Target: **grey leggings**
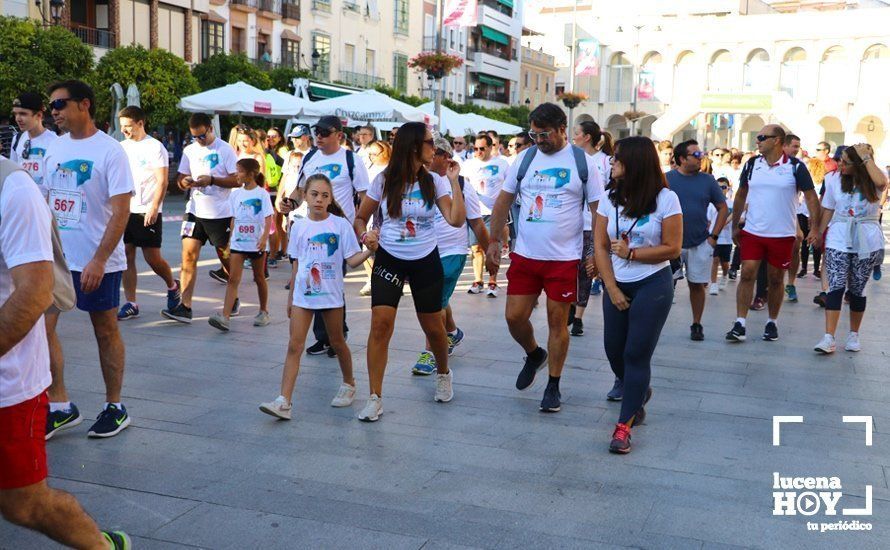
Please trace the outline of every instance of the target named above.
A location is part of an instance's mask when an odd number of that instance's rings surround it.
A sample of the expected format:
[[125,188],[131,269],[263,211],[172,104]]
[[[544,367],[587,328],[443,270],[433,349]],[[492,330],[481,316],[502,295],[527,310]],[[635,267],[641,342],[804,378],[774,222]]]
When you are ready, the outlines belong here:
[[672,272],[669,266],[639,281],[628,283],[618,283],[618,287],[630,299],[630,308],[620,312],[613,304],[607,292],[603,300],[604,334],[605,350],[611,367],[617,378],[623,380],[624,390],[619,423],[627,423],[641,408],[650,383],[651,369],[651,359],[670,311],[673,297]]

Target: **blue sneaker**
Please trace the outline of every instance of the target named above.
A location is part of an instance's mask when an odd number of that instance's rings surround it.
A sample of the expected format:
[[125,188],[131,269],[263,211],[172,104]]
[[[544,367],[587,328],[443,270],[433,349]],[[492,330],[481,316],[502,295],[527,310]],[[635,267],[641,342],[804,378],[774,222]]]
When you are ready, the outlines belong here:
[[138,306],[135,305],[127,301],[120,309],[117,315],[117,319],[120,321],[139,317],[140,314]]
[[596,296],[598,296],[602,294],[602,283],[599,279],[595,279],[597,280],[594,280],[591,289],[591,295]]
[[882,268],[879,264],[873,268],[873,280],[877,281],[881,280],[882,276]]
[[58,432],[72,428],[82,423],[83,419],[74,403],[71,403],[70,410],[66,411],[57,411],[48,413],[45,431],[45,440],[48,440]]
[[268,268],[274,269],[278,267],[278,262],[276,259],[272,258],[267,261],[267,264]]
[[448,350],[448,354],[449,356],[453,355],[454,350],[463,340],[465,335],[461,329],[457,328],[456,334],[449,334],[447,335],[449,347]]
[[623,381],[616,377],[614,382],[613,387],[607,394],[607,400],[612,401],[621,401],[623,398]]
[[93,438],[106,438],[115,436],[130,425],[130,419],[124,406],[119,409],[113,404],[109,404],[105,409],[101,411],[97,417],[97,421],[93,425],[88,432],[88,437]]
[[427,376],[433,374],[436,370],[437,366],[435,358],[432,353],[428,351],[420,352],[417,362],[411,372],[416,375]]
[[787,296],[789,302],[795,303],[798,302],[798,298],[795,285],[785,285],[785,292]]
[[176,279],[176,288],[173,290],[167,290],[167,310],[171,310],[175,309],[181,302],[181,288],[180,281]]

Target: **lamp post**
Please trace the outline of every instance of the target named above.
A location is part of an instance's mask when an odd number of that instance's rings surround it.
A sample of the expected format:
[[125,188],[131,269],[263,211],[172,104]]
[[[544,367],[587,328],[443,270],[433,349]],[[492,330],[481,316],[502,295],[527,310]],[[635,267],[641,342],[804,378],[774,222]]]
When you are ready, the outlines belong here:
[[51,21],[53,25],[59,25],[62,17],[62,13],[65,7],[65,0],[49,0],[49,8],[50,12],[48,17],[44,8],[44,3],[40,0],[35,0],[35,4],[39,11],[45,27],[49,26]]
[[527,109],[531,109],[530,108],[531,103],[530,98],[527,97],[524,102],[525,105]]
[[320,61],[321,55],[317,49],[313,49],[311,56],[311,60],[312,70],[313,76],[317,79],[318,77],[317,72]]

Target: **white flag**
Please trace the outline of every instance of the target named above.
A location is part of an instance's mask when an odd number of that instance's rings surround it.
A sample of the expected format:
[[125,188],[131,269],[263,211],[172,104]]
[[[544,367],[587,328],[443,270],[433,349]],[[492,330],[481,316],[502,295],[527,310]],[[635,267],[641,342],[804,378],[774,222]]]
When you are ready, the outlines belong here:
[[462,27],[472,27],[478,25],[477,14],[477,0],[446,0],[443,17],[443,26]]

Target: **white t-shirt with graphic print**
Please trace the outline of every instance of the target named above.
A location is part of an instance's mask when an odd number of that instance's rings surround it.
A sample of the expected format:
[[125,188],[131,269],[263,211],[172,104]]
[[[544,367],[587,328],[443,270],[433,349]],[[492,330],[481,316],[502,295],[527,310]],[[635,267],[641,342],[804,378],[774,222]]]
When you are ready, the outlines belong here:
[[353,197],[353,192],[363,192],[368,190],[369,181],[368,176],[368,170],[360,157],[356,155],[353,175],[353,179],[350,179],[347,161],[347,150],[342,148],[330,156],[317,149],[307,161],[305,155],[298,186],[303,187],[307,177],[319,173],[326,175],[331,181],[335,199],[342,209],[347,219],[351,222],[355,220],[355,207]]
[[344,218],[330,214],[324,221],[314,221],[308,218],[301,218],[294,221],[291,231],[287,254],[298,262],[298,269],[293,288],[293,305],[306,309],[317,310],[344,307],[344,288],[343,261],[361,252],[353,227],[349,221]]
[[461,175],[470,183],[477,193],[481,207],[481,215],[490,215],[509,171],[510,165],[503,157],[495,156],[488,161],[484,161],[474,157],[464,162],[461,168]]
[[[473,187],[467,184],[465,179],[465,184],[462,191],[464,197],[466,213],[466,222],[460,227],[452,227],[437,208],[435,218],[436,230],[438,237],[438,245],[440,257],[452,255],[466,255],[469,244],[468,221],[481,218],[480,202]],[[448,189],[448,195],[452,196],[450,183]]]
[[[131,213],[146,213],[153,202],[159,184],[166,186],[167,182],[158,182],[155,174],[155,170],[169,166],[169,158],[168,153],[161,142],[149,136],[145,136],[142,140],[136,141],[128,139],[121,142],[129,160],[131,171],[133,175],[135,193],[131,199],[130,208]],[[162,212],[163,203],[157,211]]]
[[[399,219],[391,218],[388,213],[387,202],[383,194],[384,173],[380,173],[374,180],[367,191],[368,196],[379,203],[383,216],[379,242],[386,252],[397,258],[405,260],[416,260],[429,255],[437,246],[437,237],[435,218],[438,211],[436,204],[426,204],[417,181],[407,189],[402,198],[401,215]],[[448,195],[451,185],[447,179],[432,172],[435,189],[435,200]]]
[[245,189],[244,187],[233,189],[229,197],[229,201],[233,212],[234,224],[230,240],[230,247],[232,251],[250,253],[259,251],[258,245],[264,231],[266,218],[273,215],[274,211],[269,194],[264,188],[257,186],[250,190]]
[[[518,236],[515,252],[526,258],[549,261],[566,261],[581,259],[583,237],[582,186],[571,144],[550,155],[537,151],[519,187],[520,211],[517,230]],[[598,201],[603,193],[603,184],[591,158],[585,154],[588,169],[587,192],[587,202],[592,203]],[[517,174],[523,158],[531,149],[527,149],[521,153],[510,169],[503,190],[515,194],[517,187]]]
[[[860,192],[844,193],[841,184],[841,176],[838,170],[825,176],[824,184],[827,188],[821,204],[825,208],[834,211],[834,216],[829,224],[825,240],[825,247],[844,252],[857,253],[848,241],[849,233],[849,222],[840,220],[838,214],[859,218],[878,216],[881,210],[880,202],[868,202]],[[875,223],[861,225],[860,238],[864,237],[869,251],[881,250],[884,246],[884,240],[881,226]]]
[[[206,175],[223,178],[236,173],[237,156],[233,148],[217,136],[208,147],[194,142],[185,147],[178,169],[179,174],[189,175],[194,179]],[[232,210],[228,199],[232,188],[225,188],[214,185],[191,189],[189,201],[186,206],[186,212],[202,219],[217,219],[228,218],[232,216]]]
[[46,173],[45,166],[45,159],[46,153],[50,145],[56,141],[59,137],[51,131],[46,130],[35,138],[31,138],[29,133],[22,135],[19,139],[16,148],[11,151],[10,155],[10,159],[18,164],[31,175],[32,179],[39,185],[45,197],[48,189],[44,187],[43,182]]

